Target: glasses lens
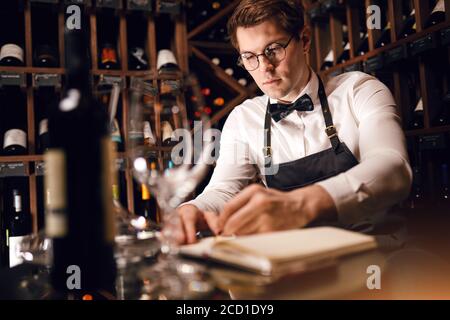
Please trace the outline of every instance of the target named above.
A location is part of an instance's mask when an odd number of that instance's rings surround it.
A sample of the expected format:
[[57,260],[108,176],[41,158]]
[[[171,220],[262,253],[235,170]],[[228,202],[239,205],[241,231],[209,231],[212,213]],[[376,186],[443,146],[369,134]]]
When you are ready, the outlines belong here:
[[258,58],[253,54],[247,54],[249,53],[245,54],[240,57],[241,63],[244,67],[246,70],[250,71],[255,70],[258,66]]
[[269,60],[269,61],[273,63],[277,63],[283,60],[285,56],[285,50],[282,45],[277,44],[275,44],[265,49],[265,55]]

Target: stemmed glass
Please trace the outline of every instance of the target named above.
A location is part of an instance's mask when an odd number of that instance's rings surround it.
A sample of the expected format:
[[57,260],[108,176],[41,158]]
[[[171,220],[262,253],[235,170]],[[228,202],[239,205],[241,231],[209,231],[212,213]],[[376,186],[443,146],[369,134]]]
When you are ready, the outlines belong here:
[[[118,192],[116,188],[118,184],[116,180],[113,184],[113,206],[116,224],[116,260],[120,270],[129,264],[139,262],[146,257],[153,257],[159,249],[156,240],[156,231],[159,227],[156,223],[127,210],[120,202]],[[97,94],[102,92],[110,94],[108,109],[110,130],[113,136],[114,129],[114,120],[116,115],[120,91],[120,87],[118,83],[112,83],[97,87]],[[113,180],[117,179],[116,163],[113,163]]]
[[[178,120],[179,127],[173,132],[171,140],[176,143],[170,151],[170,162],[158,157],[156,165],[150,165],[148,160],[154,156],[155,148],[143,143],[139,139],[134,139],[129,152],[129,157],[132,161],[133,174],[138,183],[145,185],[156,198],[160,209],[163,228],[158,234],[161,245],[161,254],[156,263],[143,270],[140,275],[144,284],[143,298],[156,299],[180,299],[197,297],[212,290],[212,286],[205,276],[202,268],[197,264],[184,261],[177,256],[178,250],[177,239],[181,228],[180,221],[176,208],[192,194],[207,172],[213,148],[212,133],[210,129],[210,119],[204,110],[205,106],[198,82],[194,74],[190,74],[183,79],[182,84],[185,94],[189,96],[191,104],[188,111],[182,102],[171,105],[154,104],[156,109],[164,112],[164,107],[169,108],[171,115]],[[129,113],[129,130],[136,131],[136,127],[143,123],[143,116],[142,98],[145,87],[144,81],[136,81],[132,89]],[[195,121],[192,129],[186,116],[188,112],[197,116],[200,121]]]

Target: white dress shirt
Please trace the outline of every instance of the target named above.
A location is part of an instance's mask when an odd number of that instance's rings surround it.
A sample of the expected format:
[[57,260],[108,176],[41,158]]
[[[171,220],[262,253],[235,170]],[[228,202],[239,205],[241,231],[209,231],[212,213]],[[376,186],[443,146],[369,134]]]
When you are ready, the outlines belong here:
[[[345,143],[360,163],[345,172],[317,183],[327,191],[334,201],[338,212],[339,221],[343,223],[354,223],[386,210],[403,199],[408,195],[412,179],[412,174],[405,145],[405,138],[392,94],[387,87],[373,76],[360,72],[348,72],[331,79],[324,85],[331,113],[340,141]],[[220,212],[225,203],[263,172],[264,164],[263,148],[264,144],[263,128],[268,96],[264,95],[245,101],[230,113],[222,130],[220,145],[220,153],[213,175],[208,185],[198,197],[188,203],[193,204],[202,210]],[[271,131],[273,163],[282,163],[292,161],[322,151],[331,147],[330,141],[325,132],[325,124],[318,95],[318,77],[312,70],[310,80],[296,98],[308,93],[314,104],[314,110],[305,112],[294,111],[278,122],[272,120]],[[264,184],[265,179],[261,176]]]

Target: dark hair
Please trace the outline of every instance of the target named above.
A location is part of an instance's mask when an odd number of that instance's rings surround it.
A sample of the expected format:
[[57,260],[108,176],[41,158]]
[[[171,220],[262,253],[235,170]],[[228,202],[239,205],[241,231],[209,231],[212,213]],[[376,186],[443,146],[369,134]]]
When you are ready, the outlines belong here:
[[304,25],[304,9],[300,0],[242,0],[238,4],[229,20],[227,25],[228,31],[232,45],[237,49],[239,48],[236,36],[236,31],[238,27],[251,27],[262,23],[268,20],[273,19],[285,32],[294,36],[296,40],[299,40],[299,33],[302,29]]

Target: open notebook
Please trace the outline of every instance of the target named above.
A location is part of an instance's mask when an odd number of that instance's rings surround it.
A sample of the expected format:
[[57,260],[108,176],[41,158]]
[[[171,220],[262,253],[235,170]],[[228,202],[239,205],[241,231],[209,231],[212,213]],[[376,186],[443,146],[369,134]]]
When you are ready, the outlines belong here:
[[209,259],[266,275],[279,275],[288,273],[308,271],[330,265],[335,262],[336,258],[346,255],[375,248],[376,244],[374,237],[333,227],[318,227],[314,228],[299,229],[238,237],[212,237],[204,239],[195,244],[185,245],[180,248],[180,254],[192,257]]

